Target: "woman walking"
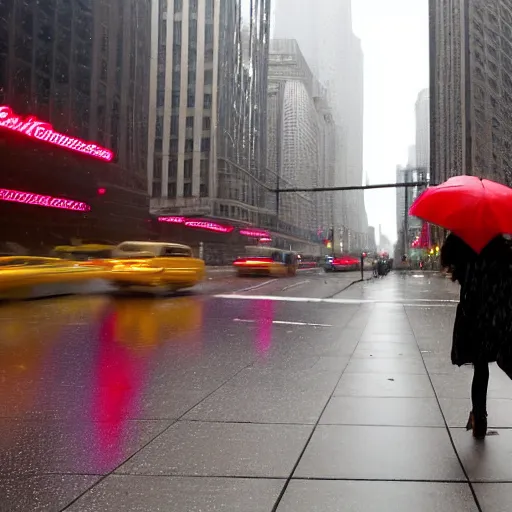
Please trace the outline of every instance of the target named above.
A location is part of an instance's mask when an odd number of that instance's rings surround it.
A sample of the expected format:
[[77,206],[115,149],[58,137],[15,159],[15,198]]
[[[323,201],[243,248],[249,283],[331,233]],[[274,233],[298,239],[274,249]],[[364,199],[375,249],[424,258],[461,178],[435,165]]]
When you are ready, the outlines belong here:
[[474,371],[471,392],[472,407],[467,424],[467,430],[472,430],[475,439],[484,439],[487,431],[487,392],[489,377],[489,363],[496,362],[507,375],[512,379],[512,245],[502,236],[496,237],[478,254],[461,239],[453,234],[449,234],[441,250],[441,265],[450,271],[452,280],[460,284],[460,301],[458,305],[455,320],[451,355],[452,363],[459,366],[473,364]]

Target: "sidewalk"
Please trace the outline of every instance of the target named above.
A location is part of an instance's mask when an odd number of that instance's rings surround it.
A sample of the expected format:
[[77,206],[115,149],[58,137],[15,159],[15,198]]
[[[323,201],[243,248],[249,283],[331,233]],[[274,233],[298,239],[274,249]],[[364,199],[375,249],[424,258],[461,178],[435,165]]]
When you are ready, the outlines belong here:
[[[385,278],[353,285],[350,300],[342,293],[329,301],[313,303],[291,297],[231,298],[208,298],[201,328],[178,336],[167,333],[151,365],[146,384],[137,398],[137,407],[128,408],[114,426],[91,423],[75,396],[66,398],[59,386],[59,402],[52,403],[53,420],[44,422],[40,431],[34,422],[22,428],[25,444],[37,439],[37,446],[20,458],[19,442],[0,467],[12,477],[30,468],[23,486],[12,484],[11,498],[22,495],[25,507],[5,510],[34,511],[32,498],[37,494],[38,505],[53,504],[48,510],[79,512],[151,512],[160,510],[182,512],[451,512],[507,512],[512,502],[512,406],[512,383],[493,366],[489,391],[489,422],[491,433],[483,443],[476,442],[464,428],[470,408],[471,369],[455,369],[450,363],[451,332],[456,304],[445,299],[449,281],[391,274]],[[11,424],[2,439],[16,439],[16,430]],[[40,407],[41,398],[29,413],[36,419]],[[140,347],[134,352],[140,364],[145,354]],[[74,354],[67,349],[65,362]],[[115,386],[116,395],[125,388]]]

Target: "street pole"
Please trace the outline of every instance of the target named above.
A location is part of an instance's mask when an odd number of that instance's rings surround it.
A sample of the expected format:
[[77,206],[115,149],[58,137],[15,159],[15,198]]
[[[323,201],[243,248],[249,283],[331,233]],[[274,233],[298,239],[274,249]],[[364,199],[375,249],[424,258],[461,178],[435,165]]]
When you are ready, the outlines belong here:
[[[409,187],[405,186],[405,206],[404,211],[405,209],[404,216],[404,255],[408,257],[408,216],[409,204],[408,206],[409,200],[408,195]],[[407,184],[408,180],[408,174],[407,169],[404,176],[405,183]]]

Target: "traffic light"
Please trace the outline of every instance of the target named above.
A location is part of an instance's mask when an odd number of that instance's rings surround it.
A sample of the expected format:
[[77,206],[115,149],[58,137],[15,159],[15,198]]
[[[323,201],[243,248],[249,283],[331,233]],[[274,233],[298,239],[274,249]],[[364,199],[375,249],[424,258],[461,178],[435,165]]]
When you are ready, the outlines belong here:
[[105,195],[107,190],[106,189],[106,188],[101,187],[97,189],[97,194],[101,196],[101,195]]

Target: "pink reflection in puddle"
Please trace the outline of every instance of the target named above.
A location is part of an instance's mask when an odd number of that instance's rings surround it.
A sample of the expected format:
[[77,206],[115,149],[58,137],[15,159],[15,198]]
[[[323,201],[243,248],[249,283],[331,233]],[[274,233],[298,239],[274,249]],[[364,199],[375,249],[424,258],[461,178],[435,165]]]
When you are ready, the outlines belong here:
[[97,467],[107,469],[120,461],[123,455],[123,444],[129,441],[128,437],[130,433],[126,432],[126,424],[131,414],[140,408],[139,402],[145,382],[147,363],[147,355],[133,350],[129,347],[120,343],[116,336],[116,330],[117,314],[109,313],[106,317],[100,332],[100,343],[97,364],[97,379],[92,414],[96,439],[91,451],[91,456],[95,461]]
[[272,342],[274,311],[274,303],[270,300],[263,300],[257,305],[259,306],[256,310],[256,324],[257,328],[256,337],[256,347],[259,354],[266,357],[271,346]]

